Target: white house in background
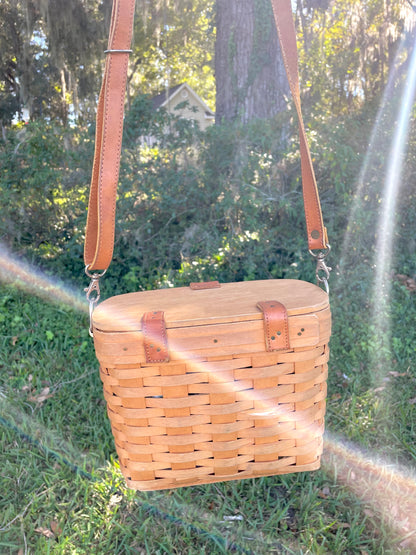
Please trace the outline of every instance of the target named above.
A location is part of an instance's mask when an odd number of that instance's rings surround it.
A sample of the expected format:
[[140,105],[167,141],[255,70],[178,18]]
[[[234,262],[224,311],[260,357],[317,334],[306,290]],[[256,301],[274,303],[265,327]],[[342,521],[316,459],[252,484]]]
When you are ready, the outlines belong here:
[[197,121],[200,129],[204,130],[215,122],[215,114],[192,88],[185,82],[171,88],[167,88],[164,92],[152,98],[152,102],[154,109],[164,108],[167,112],[188,120],[193,120]]

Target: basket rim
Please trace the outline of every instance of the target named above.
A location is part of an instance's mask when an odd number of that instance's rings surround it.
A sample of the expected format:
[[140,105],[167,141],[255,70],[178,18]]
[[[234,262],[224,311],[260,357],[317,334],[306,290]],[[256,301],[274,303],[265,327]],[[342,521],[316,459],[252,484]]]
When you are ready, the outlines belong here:
[[169,288],[131,293],[113,296],[99,304],[93,315],[93,325],[95,329],[105,332],[142,331],[141,317],[144,313],[154,311],[163,311],[167,329],[179,328],[256,320],[260,320],[264,317],[256,303],[267,300],[277,300],[286,306],[288,316],[305,315],[322,311],[329,307],[328,294],[316,285],[306,281],[290,279],[275,279],[228,283],[223,283],[220,288],[201,290],[193,290],[188,287]]

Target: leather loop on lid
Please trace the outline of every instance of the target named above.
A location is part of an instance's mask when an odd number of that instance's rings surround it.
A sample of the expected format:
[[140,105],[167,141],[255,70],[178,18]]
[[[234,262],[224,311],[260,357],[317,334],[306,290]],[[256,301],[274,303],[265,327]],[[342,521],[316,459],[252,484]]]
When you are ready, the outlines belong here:
[[142,319],[142,329],[146,361],[148,363],[165,362],[169,362],[169,356],[166,329],[163,311],[146,312]]
[[217,281],[210,281],[208,282],[194,282],[190,283],[190,288],[193,290],[203,290],[208,289],[219,288],[221,284]]
[[256,305],[263,311],[265,338],[267,351],[285,350],[290,348],[289,339],[289,334],[287,310],[283,304],[277,301],[263,301],[265,302],[260,302]]

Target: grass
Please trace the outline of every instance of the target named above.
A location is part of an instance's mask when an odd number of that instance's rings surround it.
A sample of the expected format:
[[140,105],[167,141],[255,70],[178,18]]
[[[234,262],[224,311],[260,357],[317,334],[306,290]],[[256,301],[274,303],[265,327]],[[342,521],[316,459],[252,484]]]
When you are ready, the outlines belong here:
[[0,492],[0,554],[7,554],[206,554],[240,553],[269,554],[341,554],[414,553],[416,539],[412,534],[412,473],[416,458],[416,378],[412,320],[416,317],[414,297],[401,286],[395,287],[391,310],[395,328],[391,364],[380,374],[370,376],[371,338],[353,306],[338,302],[335,293],[333,307],[335,322],[350,321],[347,332],[340,334],[340,323],[331,341],[332,351],[327,420],[327,445],[321,471],[157,492],[140,493],[126,489],[118,469],[92,343],[88,337],[86,317],[71,309],[27,294],[10,285],[3,288],[0,300]]

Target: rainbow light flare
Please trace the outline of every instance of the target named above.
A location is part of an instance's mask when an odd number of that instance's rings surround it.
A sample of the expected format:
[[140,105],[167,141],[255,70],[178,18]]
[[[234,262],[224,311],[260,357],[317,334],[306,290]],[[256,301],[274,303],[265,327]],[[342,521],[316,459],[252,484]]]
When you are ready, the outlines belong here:
[[416,475],[407,468],[401,468],[389,461],[382,460],[378,457],[367,452],[363,453],[353,445],[348,445],[342,440],[326,432],[325,436],[324,453],[322,459],[322,467],[332,478],[352,491],[357,498],[363,501],[370,509],[364,509],[364,514],[378,522],[381,517],[401,540],[399,548],[406,549],[412,548],[412,553],[416,553]]
[[88,312],[88,306],[85,300],[78,294],[67,286],[57,283],[57,280],[47,276],[37,269],[25,262],[19,260],[9,252],[6,246],[0,244],[0,282],[13,284],[16,287],[27,292],[43,298],[48,301],[53,301],[63,303],[81,312]]

